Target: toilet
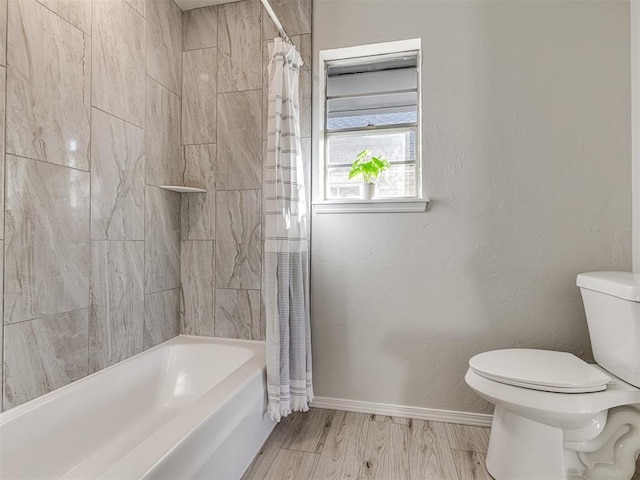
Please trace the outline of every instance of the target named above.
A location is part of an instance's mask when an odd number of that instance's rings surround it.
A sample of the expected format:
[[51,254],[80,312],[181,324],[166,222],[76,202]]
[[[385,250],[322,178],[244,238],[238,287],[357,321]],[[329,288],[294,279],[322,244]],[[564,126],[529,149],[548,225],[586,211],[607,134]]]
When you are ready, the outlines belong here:
[[640,275],[623,272],[596,272],[577,275],[577,285],[581,291],[596,365],[588,364],[570,353],[530,349],[510,349],[490,351],[473,356],[464,380],[478,395],[495,405],[495,409],[486,463],[489,473],[497,480],[565,480],[590,479],[629,480],[633,477],[640,448]]

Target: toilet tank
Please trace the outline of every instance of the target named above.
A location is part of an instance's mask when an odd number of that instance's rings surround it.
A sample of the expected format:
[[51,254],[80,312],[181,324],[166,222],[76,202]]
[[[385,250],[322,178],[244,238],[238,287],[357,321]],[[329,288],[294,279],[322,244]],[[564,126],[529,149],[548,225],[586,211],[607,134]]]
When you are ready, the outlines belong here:
[[577,275],[577,285],[581,290],[594,357],[598,364],[617,377],[635,386],[640,388],[640,275],[626,272],[591,272]]

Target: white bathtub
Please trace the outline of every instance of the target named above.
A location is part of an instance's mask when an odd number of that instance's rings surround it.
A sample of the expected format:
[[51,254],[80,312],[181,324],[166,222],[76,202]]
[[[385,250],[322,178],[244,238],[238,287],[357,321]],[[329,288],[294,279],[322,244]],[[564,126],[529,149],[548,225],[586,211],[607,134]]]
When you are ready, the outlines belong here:
[[179,336],[141,354],[8,411],[0,415],[0,479],[74,479],[207,478],[236,479],[240,477],[275,425],[266,415],[265,346],[260,342]]

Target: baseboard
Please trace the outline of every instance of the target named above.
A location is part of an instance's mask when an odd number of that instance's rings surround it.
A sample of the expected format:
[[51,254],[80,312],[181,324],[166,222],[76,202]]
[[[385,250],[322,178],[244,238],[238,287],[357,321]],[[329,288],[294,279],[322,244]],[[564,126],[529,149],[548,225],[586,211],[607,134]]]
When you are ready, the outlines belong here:
[[315,397],[314,401],[311,403],[311,407],[371,414],[417,419],[423,420],[462,424],[466,425],[487,427],[491,426],[493,416],[488,414],[483,414],[443,410],[378,403],[344,399],[340,399],[324,397]]

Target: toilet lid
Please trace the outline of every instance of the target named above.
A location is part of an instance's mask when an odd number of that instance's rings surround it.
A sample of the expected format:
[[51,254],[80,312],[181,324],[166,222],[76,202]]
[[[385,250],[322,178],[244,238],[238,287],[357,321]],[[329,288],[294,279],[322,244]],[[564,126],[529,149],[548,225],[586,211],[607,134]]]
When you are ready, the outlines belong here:
[[475,356],[469,361],[470,369],[479,375],[498,382],[521,387],[550,392],[569,393],[585,393],[605,390],[607,384],[612,378],[570,353],[530,349],[509,349],[485,352]]

